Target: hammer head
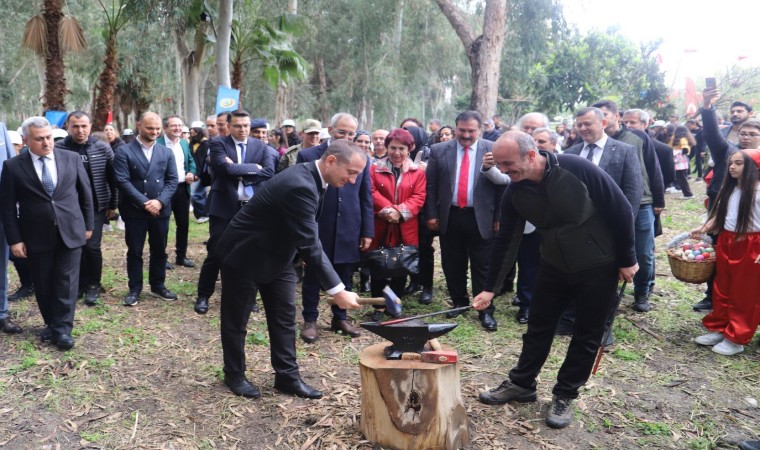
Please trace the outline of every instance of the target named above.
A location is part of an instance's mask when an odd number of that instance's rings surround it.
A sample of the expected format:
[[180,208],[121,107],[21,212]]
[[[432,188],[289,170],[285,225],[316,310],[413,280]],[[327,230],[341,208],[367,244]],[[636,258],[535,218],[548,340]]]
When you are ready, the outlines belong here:
[[400,316],[403,312],[402,304],[400,299],[389,286],[385,286],[383,290],[383,297],[385,300],[386,311],[390,316],[395,318]]

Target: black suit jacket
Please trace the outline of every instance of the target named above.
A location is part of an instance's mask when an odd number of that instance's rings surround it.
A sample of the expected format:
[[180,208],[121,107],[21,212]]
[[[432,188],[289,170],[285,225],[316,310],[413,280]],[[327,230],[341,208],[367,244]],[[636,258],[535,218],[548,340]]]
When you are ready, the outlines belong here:
[[[641,179],[641,174],[639,161],[636,148],[629,144],[608,138],[600,161],[598,167],[605,171],[615,182],[622,191],[635,211],[639,208],[643,191],[643,185]],[[564,152],[567,154],[579,155],[586,144],[583,141],[569,148]]]
[[[176,163],[172,150],[157,143],[153,147],[153,152],[150,163],[146,158],[138,141],[134,141],[117,149],[114,162],[114,168],[120,193],[119,204],[119,211],[123,218],[136,219],[169,218],[171,214],[171,199],[176,191],[178,183]],[[153,216],[144,209],[144,203],[153,199],[159,200],[163,206],[158,216]]]
[[[248,138],[246,149],[245,161],[238,161],[237,152],[234,141],[231,136],[209,140],[208,147],[210,164],[213,174],[213,180],[207,201],[209,215],[227,219],[231,218],[238,210],[238,183],[242,180],[245,185],[252,185],[255,193],[259,188],[260,184],[274,176],[278,155],[276,151],[257,139]],[[235,163],[225,162],[227,157]]]
[[322,285],[329,289],[338,285],[341,281],[324,252],[318,237],[318,225],[316,219],[322,193],[321,181],[314,161],[293,166],[279,173],[266,183],[254,196],[231,220],[213,250],[224,264],[236,268],[250,275],[250,279],[258,283],[268,283],[279,277],[286,268],[292,265],[297,252],[310,268],[315,269]]
[[71,152],[55,149],[54,154],[58,177],[56,188],[51,198],[44,188],[35,170],[32,152],[28,151],[5,162],[0,183],[0,207],[8,245],[24,242],[29,253],[36,253],[54,250],[59,236],[68,248],[78,248],[85,244],[85,231],[93,231],[94,221],[93,203],[89,178],[79,155]]

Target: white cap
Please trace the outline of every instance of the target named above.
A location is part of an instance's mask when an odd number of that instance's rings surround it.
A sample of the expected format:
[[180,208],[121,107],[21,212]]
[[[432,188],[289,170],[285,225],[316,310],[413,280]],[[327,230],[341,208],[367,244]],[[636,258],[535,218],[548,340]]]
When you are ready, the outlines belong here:
[[126,128],[122,131],[122,135],[125,136],[129,136],[134,135],[134,133],[132,129]]
[[664,120],[656,120],[652,125],[652,127],[661,127],[666,125],[664,124],[666,124]]
[[53,129],[52,134],[53,140],[57,139],[64,138],[68,136],[68,134],[65,130],[58,128],[57,129]]
[[330,138],[330,135],[327,128],[322,128],[321,132],[320,133],[320,139],[325,139]]
[[288,126],[291,127],[295,128],[295,123],[294,121],[290,119],[287,119],[283,121],[281,126],[284,127]]
[[184,133],[189,133],[189,128],[186,126],[182,126],[181,132]]
[[190,126],[190,128],[205,128],[205,123],[201,121],[193,121]]
[[15,145],[22,144],[23,144],[22,138],[20,134],[16,131],[12,130],[8,130],[8,134],[10,138],[11,143]]

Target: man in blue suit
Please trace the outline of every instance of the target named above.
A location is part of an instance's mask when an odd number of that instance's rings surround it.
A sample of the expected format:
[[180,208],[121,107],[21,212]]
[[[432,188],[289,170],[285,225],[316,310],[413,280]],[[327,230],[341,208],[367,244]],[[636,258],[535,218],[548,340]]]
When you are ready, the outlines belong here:
[[132,142],[118,148],[115,156],[114,167],[120,192],[119,211],[125,223],[125,240],[128,247],[127,264],[129,291],[124,300],[125,307],[137,304],[143,285],[143,250],[147,234],[150,247],[149,280],[152,295],[172,301],[177,299],[177,295],[165,287],[166,262],[167,258],[166,249],[171,209],[171,200],[177,188],[177,168],[172,150],[155,142],[162,130],[161,118],[155,113],[145,112],[138,123],[138,137]]
[[[209,164],[213,173],[213,180],[207,201],[207,209],[209,216],[209,227],[208,254],[202,265],[198,281],[196,302],[193,309],[199,314],[204,314],[208,311],[209,299],[214,292],[215,286],[220,270],[218,258],[211,250],[231,219],[242,207],[250,201],[257,190],[274,175],[278,156],[276,151],[259,140],[250,137],[251,121],[250,114],[242,109],[231,113],[229,126],[231,134],[209,141]],[[250,306],[255,307],[255,301]]]
[[[0,222],[0,247],[3,247],[0,251],[0,331],[10,334],[19,333],[23,331],[21,327],[12,322],[8,315],[9,309],[7,292],[8,286],[7,272],[9,256],[9,251],[6,242],[4,228],[1,220]],[[15,151],[8,133],[5,124],[0,122],[0,178],[2,173],[3,162],[11,158],[15,155]]]
[[[374,225],[372,191],[368,161],[363,172],[358,175],[355,183],[347,184],[342,187],[328,187],[325,194],[322,210],[318,220],[320,241],[325,252],[347,290],[351,291],[353,271],[360,258],[360,250],[368,250],[374,234]],[[318,316],[317,307],[321,285],[314,268],[307,266],[303,277],[302,295],[304,324],[301,330],[301,338],[308,343],[314,342],[318,337],[316,323]],[[347,113],[338,113],[333,116],[328,130],[330,138],[318,146],[305,149],[298,153],[296,162],[301,163],[319,160],[332,142],[342,139],[352,140],[358,127],[358,119]],[[346,311],[337,306],[332,306],[333,317],[331,323],[332,330],[354,337],[360,335],[360,331],[346,320]]]

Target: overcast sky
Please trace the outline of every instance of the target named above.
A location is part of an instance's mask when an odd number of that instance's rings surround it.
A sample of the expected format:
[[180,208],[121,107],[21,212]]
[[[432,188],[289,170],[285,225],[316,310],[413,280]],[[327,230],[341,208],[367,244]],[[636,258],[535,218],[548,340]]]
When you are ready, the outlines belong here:
[[[726,68],[738,63],[743,66],[760,67],[760,43],[758,39],[760,23],[760,0],[699,1],[669,0],[636,0],[624,2],[605,0],[563,0],[566,21],[576,24],[581,31],[595,29],[603,31],[612,26],[619,26],[621,34],[636,42],[647,41],[659,38],[663,40],[660,50],[668,84],[675,82],[674,88],[683,89],[683,77],[688,76],[697,79],[709,76],[719,76],[726,72]],[[738,57],[746,57],[742,61],[738,62]]]

